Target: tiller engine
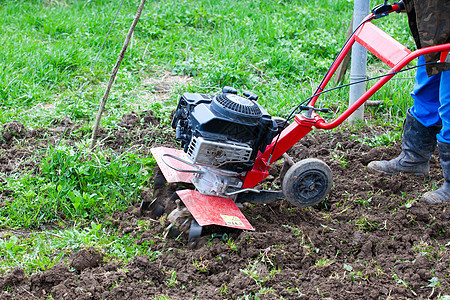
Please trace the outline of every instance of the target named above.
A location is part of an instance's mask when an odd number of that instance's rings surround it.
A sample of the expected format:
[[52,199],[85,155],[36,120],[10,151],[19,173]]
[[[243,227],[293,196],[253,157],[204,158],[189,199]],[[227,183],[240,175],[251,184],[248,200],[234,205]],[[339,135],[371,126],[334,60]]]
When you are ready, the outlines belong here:
[[259,151],[263,152],[272,139],[277,129],[277,125],[268,113],[256,102],[257,97],[250,93],[245,93],[248,97],[237,96],[237,90],[225,86],[223,93],[215,96],[200,94],[185,94],[181,97],[172,122],[172,126],[176,131],[176,138],[181,141],[181,145],[187,154],[189,163],[195,168],[193,182],[197,190],[204,195],[219,196],[228,196],[241,189],[243,185],[242,179],[246,172],[252,169],[255,159]]

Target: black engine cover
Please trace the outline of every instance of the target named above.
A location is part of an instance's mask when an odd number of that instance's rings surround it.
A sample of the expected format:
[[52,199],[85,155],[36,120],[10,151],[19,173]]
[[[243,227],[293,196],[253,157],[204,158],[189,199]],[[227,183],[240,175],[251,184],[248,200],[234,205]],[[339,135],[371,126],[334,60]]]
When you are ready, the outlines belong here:
[[209,141],[224,143],[238,143],[247,145],[253,150],[249,161],[236,163],[227,163],[219,168],[239,172],[251,170],[258,151],[264,151],[267,145],[271,142],[274,135],[277,130],[277,126],[265,109],[260,106],[252,97],[246,98],[238,95],[233,88],[223,88],[226,92],[215,96],[195,93],[186,93],[181,96],[172,122],[172,126],[176,131],[176,138],[180,141],[186,152],[193,137],[201,137]]

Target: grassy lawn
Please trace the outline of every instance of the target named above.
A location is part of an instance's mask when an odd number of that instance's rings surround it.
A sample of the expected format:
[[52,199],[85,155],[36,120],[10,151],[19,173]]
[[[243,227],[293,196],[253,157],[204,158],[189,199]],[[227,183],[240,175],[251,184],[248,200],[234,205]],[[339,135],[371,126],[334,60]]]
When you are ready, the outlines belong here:
[[[173,74],[194,76],[196,80],[182,90],[216,92],[224,85],[234,86],[242,90],[249,89],[260,95],[261,102],[272,114],[283,115],[300,100],[309,96],[345,41],[345,33],[349,25],[352,13],[352,2],[347,1],[231,1],[182,1],[148,2],[135,32],[132,44],[127,52],[110,98],[103,124],[114,126],[118,117],[139,105],[142,110],[151,104],[135,96],[142,80],[147,77],[160,75],[165,69]],[[74,121],[89,122],[94,118],[104,87],[135,13],[137,1],[125,1],[105,45],[101,47],[119,6],[118,1],[2,1],[1,16],[1,43],[0,62],[3,70],[0,76],[1,123],[18,120],[34,127],[52,124],[55,119],[71,116]],[[377,23],[412,48],[404,17],[392,16]],[[403,109],[403,95],[398,84],[380,93],[377,97]],[[330,94],[324,101],[346,103],[346,92],[344,88],[336,94]]]

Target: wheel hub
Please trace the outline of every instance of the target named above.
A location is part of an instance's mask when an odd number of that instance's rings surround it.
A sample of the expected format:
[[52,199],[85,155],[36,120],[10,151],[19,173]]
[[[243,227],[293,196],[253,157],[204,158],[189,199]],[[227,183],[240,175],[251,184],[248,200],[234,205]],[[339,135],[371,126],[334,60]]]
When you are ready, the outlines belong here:
[[295,164],[288,170],[283,181],[283,192],[290,203],[300,207],[305,207],[317,204],[323,200],[330,191],[332,184],[332,173],[328,166],[323,162],[317,159],[311,159],[306,159]]

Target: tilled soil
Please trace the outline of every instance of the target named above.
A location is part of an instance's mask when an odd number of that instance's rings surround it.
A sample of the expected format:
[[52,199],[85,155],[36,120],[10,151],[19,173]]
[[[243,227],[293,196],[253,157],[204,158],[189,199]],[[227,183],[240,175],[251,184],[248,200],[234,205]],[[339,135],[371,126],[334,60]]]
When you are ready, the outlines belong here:
[[[326,202],[315,207],[299,209],[284,201],[268,205],[244,205],[242,210],[256,231],[231,231],[225,234],[204,236],[195,249],[190,249],[184,239],[164,238],[162,222],[148,222],[155,225],[143,231],[136,221],[151,219],[149,214],[139,212],[137,203],[125,212],[117,213],[109,220],[125,233],[135,236],[135,243],[149,242],[151,256],[138,256],[126,265],[115,262],[104,262],[101,250],[92,248],[73,253],[69,265],[57,264],[45,272],[26,276],[23,270],[15,268],[0,278],[0,299],[155,299],[237,299],[388,299],[436,298],[450,294],[450,234],[448,228],[450,216],[449,203],[430,205],[419,201],[420,195],[433,186],[443,184],[437,153],[431,159],[431,175],[426,178],[400,174],[389,177],[368,173],[366,165],[373,160],[394,158],[401,150],[399,145],[371,148],[355,140],[355,136],[376,136],[388,128],[364,128],[357,132],[335,131],[331,132],[313,131],[288,152],[295,161],[311,157],[323,159],[333,171],[334,186]],[[124,116],[122,129],[114,132],[102,132],[104,146],[120,151],[132,146],[139,147],[146,156],[150,147],[163,144],[173,145],[173,135],[166,128],[160,127],[150,113],[146,121],[139,123],[135,116]],[[26,132],[19,126],[15,126],[19,132],[5,137],[1,145],[0,172],[6,173],[25,168],[33,168],[32,151],[42,146],[42,132]],[[280,186],[278,175],[274,170],[263,186],[275,188]],[[57,130],[50,129],[45,132],[47,140],[57,140]],[[152,194],[150,189],[142,192],[143,200],[151,200]],[[4,193],[0,198],[3,202],[9,196]]]

